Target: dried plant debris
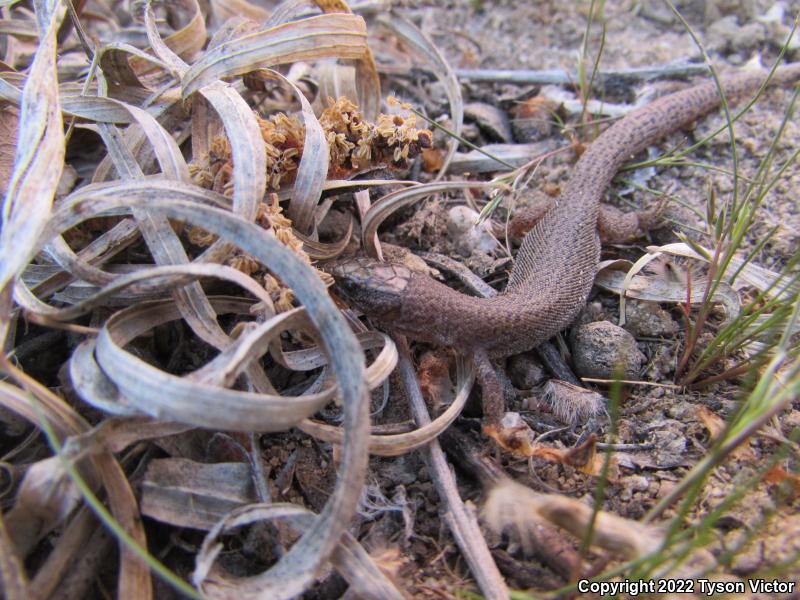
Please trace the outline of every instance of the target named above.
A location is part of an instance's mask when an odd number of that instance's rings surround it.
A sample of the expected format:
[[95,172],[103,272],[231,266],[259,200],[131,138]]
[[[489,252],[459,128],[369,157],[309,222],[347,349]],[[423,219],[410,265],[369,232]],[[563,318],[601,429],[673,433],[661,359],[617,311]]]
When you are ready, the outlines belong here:
[[[327,107],[321,113],[319,121],[330,150],[330,178],[342,178],[362,170],[384,166],[392,168],[403,168],[423,150],[432,147],[432,131],[416,127],[416,115],[380,114],[375,123],[367,122],[355,102],[345,97],[334,100],[329,98]],[[294,181],[304,147],[305,129],[298,117],[278,113],[265,118],[256,116],[266,151],[267,184],[275,190]],[[232,192],[231,177],[234,168],[229,140],[222,135],[212,139],[208,155],[190,164],[193,180],[201,186],[229,196]]]
[[[738,119],[740,200],[767,207],[741,234],[740,249],[724,236],[732,213],[715,191],[732,190],[722,141],[690,163],[662,150],[687,147],[715,125],[706,123],[648,152],[657,164],[646,182],[670,198],[653,203],[633,173],[621,195],[678,223],[689,206],[695,229],[678,244],[654,231],[659,246],[603,245],[616,258],[605,265],[583,323],[629,319],[637,362],[620,389],[595,380],[583,388],[570,372],[581,349],[561,343],[539,367],[535,352],[510,360],[506,404],[501,428],[480,430],[474,403],[475,366],[453,350],[396,341],[331,293],[325,261],[364,251],[489,297],[502,288],[518,237],[514,203],[533,204],[535,187],[545,191],[539,217],[556,205],[563,178],[615,110],[630,110],[642,76],[694,75],[705,66],[666,64],[594,76],[586,55],[576,77],[518,78],[506,68],[574,65],[575,46],[555,47],[553,40],[593,39],[581,3],[393,3],[334,0],[130,2],[3,2],[0,14],[0,187],[4,196],[0,235],[0,587],[7,599],[164,598],[508,598],[510,587],[529,586],[534,597],[585,578],[650,566],[648,577],[704,577],[738,583],[770,567],[796,574],[797,442],[797,257],[792,254],[800,224],[788,198],[795,198],[797,126],[766,101]],[[691,57],[673,31],[649,30],[644,53],[638,31],[650,22],[624,9],[607,30],[609,63],[670,62],[661,49]],[[713,45],[736,64],[758,51],[765,61],[776,58],[794,17],[780,2],[763,15],[737,11],[743,29],[760,35]],[[492,454],[515,480],[495,476],[482,497],[473,480],[452,469],[440,447],[455,430],[471,430],[481,460]],[[689,391],[660,376],[692,369],[679,361],[687,343],[712,386]],[[733,26],[731,9],[715,7],[711,33]],[[462,242],[477,231],[483,243],[465,262]],[[461,241],[448,237],[448,216],[460,215]],[[785,136],[765,145],[762,125]],[[694,330],[696,314],[712,306],[704,327]],[[547,370],[573,382],[544,381]],[[716,178],[708,188],[706,161]]]

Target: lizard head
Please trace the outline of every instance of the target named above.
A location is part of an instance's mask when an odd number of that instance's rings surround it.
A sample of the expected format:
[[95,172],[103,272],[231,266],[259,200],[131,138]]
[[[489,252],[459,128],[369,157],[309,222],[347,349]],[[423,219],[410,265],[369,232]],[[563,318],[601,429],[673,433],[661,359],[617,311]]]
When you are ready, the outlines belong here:
[[388,263],[366,258],[353,258],[340,261],[335,261],[324,265],[323,269],[334,277],[336,291],[361,311],[383,323],[390,324],[399,317],[402,303],[413,272],[407,267],[398,263]]

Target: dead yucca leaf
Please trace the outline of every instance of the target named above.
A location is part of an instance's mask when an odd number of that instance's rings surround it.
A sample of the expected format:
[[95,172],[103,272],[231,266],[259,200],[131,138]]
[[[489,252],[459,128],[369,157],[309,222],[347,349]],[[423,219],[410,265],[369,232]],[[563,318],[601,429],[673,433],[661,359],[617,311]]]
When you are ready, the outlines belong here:
[[[208,533],[197,556],[192,580],[199,589],[215,598],[239,598],[250,599],[295,597],[304,590],[303,582],[286,575],[271,576],[271,570],[252,577],[236,577],[214,564],[223,547],[216,539],[227,530],[258,522],[279,521],[298,531],[305,531],[307,535],[319,519],[311,512],[297,505],[281,503],[265,504],[252,504],[233,510]],[[331,564],[348,582],[357,597],[393,600],[403,600],[403,596],[351,534],[345,530],[331,554]]]
[[[602,288],[620,295],[620,323],[624,324],[625,298],[632,298],[638,300],[663,303],[684,304],[688,301],[692,304],[699,304],[703,302],[707,280],[701,275],[687,271],[682,267],[670,261],[651,263],[660,257],[660,252],[645,255],[633,264],[623,260],[604,261],[599,264],[595,283]],[[711,299],[724,307],[726,323],[736,316],[741,308],[741,302],[738,294],[730,285],[720,284]],[[650,273],[639,274],[646,266],[650,267]]]
[[[23,89],[18,129],[20,134],[16,149],[14,164],[3,206],[3,226],[0,234],[0,292],[4,293],[8,286],[34,255],[37,239],[46,225],[64,162],[65,151],[64,134],[59,102],[56,63],[56,34],[65,11],[60,1],[41,5],[42,14],[38,15],[40,42]],[[5,340],[10,314],[0,314],[0,340]],[[11,308],[3,301],[2,312]]]
[[212,49],[190,67],[182,80],[184,97],[221,78],[242,75],[259,68],[264,68],[279,64],[328,58],[358,59],[367,54],[366,25],[362,17],[351,14],[329,13],[283,24],[266,30],[253,33],[228,41]]
[[15,151],[19,120],[19,112],[17,108],[12,106],[3,106],[0,110],[0,193],[5,195],[13,168]]

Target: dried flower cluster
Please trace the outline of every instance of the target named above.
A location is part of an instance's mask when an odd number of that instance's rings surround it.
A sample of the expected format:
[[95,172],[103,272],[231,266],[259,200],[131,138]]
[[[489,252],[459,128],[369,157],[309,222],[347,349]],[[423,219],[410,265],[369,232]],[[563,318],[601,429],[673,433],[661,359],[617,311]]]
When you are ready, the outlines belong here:
[[[397,167],[406,166],[408,159],[416,157],[422,149],[431,147],[432,135],[430,130],[416,128],[416,117],[413,113],[406,116],[381,114],[375,124],[365,121],[357,106],[347,98],[343,97],[335,101],[329,100],[329,107],[324,110],[319,119],[330,148],[330,176],[341,177],[353,171],[384,164]],[[267,118],[257,117],[267,155],[267,186],[277,190],[284,184],[293,181],[302,154],[305,130],[298,118],[280,112]],[[230,143],[225,136],[217,136],[212,140],[208,154],[195,160],[189,167],[193,179],[198,185],[229,196],[231,192],[230,184],[233,168]]]
[[[290,220],[283,214],[277,195],[273,193],[270,197],[270,202],[260,202],[255,222],[265,229],[270,230],[280,242],[289,248],[305,262],[310,264],[310,258],[304,249],[301,241],[294,235]],[[271,294],[277,311],[281,312],[291,309],[294,298],[293,292],[268,272],[261,272],[262,286]],[[238,251],[225,262],[231,266],[249,275],[262,271],[262,266],[254,257],[242,251]],[[197,243],[192,237],[195,230],[191,230],[189,235],[192,242]],[[197,231],[204,233],[201,229]]]
[[363,169],[373,165],[386,163],[391,166],[405,166],[408,159],[417,156],[422,149],[431,147],[432,135],[428,129],[416,129],[416,115],[412,114],[405,116],[380,114],[375,124],[366,122],[355,104],[343,96],[335,101],[329,100],[330,106],[324,110],[319,119],[330,147],[331,168],[335,171],[346,171]]
[[[257,116],[258,124],[265,144],[267,185],[273,189],[279,189],[284,180],[291,181],[294,177],[301,157],[305,132],[304,125],[295,117],[280,112],[265,119]],[[232,192],[231,183],[233,168],[230,141],[224,136],[216,136],[211,142],[208,154],[190,164],[190,172],[195,183],[203,187],[229,196]]]
[[[376,124],[366,122],[355,104],[345,97],[335,101],[331,100],[319,119],[330,148],[329,176],[342,177],[353,171],[380,164],[401,167],[422,150],[431,146],[432,134],[428,129],[416,129],[416,116],[380,115]],[[266,151],[267,186],[276,190],[283,184],[293,182],[302,155],[305,133],[304,126],[297,117],[278,113],[266,118],[257,117]],[[217,136],[211,142],[208,154],[198,158],[189,167],[194,183],[227,196],[232,194],[233,165],[230,142],[225,136]],[[271,229],[277,238],[307,262],[309,258],[303,249],[302,243],[293,233],[290,220],[283,215],[277,195],[273,194],[270,203],[261,202],[256,222],[266,229]],[[292,292],[266,272],[263,277],[264,288],[273,295],[278,311],[291,308]],[[259,272],[262,266],[247,253],[238,252],[226,261],[232,266],[249,275]],[[198,227],[192,227],[188,233],[190,242],[199,246],[209,246],[217,237]]]

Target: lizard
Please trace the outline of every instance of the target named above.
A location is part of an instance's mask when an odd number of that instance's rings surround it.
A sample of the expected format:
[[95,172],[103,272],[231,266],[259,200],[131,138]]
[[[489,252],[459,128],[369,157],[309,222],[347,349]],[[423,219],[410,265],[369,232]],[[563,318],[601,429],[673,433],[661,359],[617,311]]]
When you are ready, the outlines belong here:
[[[484,423],[498,424],[504,410],[501,388],[490,361],[532,349],[567,327],[585,305],[592,286],[600,254],[600,241],[597,231],[600,202],[607,187],[623,164],[634,155],[672,132],[685,127],[718,107],[721,103],[719,90],[714,81],[708,81],[660,98],[629,113],[600,134],[577,161],[558,199],[523,238],[505,291],[489,298],[466,295],[403,265],[359,257],[332,264],[327,270],[334,278],[339,293],[382,327],[418,340],[451,347],[472,356],[483,392]],[[722,77],[719,84],[726,98],[735,98],[756,91],[767,77],[764,70],[753,70]],[[800,63],[791,63],[776,69],[769,83],[787,83],[800,79]]]

